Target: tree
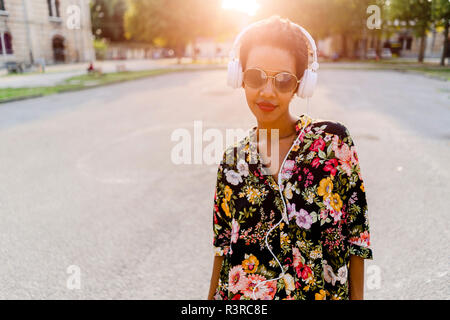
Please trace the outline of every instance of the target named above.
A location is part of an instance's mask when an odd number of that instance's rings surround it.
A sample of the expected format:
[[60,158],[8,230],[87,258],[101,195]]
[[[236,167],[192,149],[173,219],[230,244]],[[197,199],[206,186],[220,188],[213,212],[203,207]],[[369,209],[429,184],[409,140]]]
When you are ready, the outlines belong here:
[[179,64],[185,47],[189,43],[195,43],[195,39],[199,36],[215,36],[220,30],[220,26],[216,21],[221,21],[220,17],[221,11],[221,0],[185,0],[181,1],[177,0],[128,0],[128,9],[125,15],[125,26],[127,38],[134,40],[148,42],[155,44],[157,39],[163,39],[167,46],[175,49],[175,53]]
[[420,47],[418,60],[421,64],[424,59],[425,47],[426,33],[429,29],[432,21],[431,13],[432,2],[427,0],[392,0],[390,7],[391,20],[399,20],[407,24],[405,25],[412,28],[416,36],[420,38]]
[[449,34],[450,10],[450,2],[447,0],[433,0],[432,5],[432,20],[435,22],[436,26],[440,26],[444,27],[444,34],[443,32],[444,37],[443,50],[441,56],[440,65],[445,66],[445,58],[449,51],[449,42],[448,38]]
[[112,41],[121,41],[125,40],[124,31],[123,17],[126,10],[126,0],[94,0],[90,2],[92,22],[92,31],[97,39],[106,38]]

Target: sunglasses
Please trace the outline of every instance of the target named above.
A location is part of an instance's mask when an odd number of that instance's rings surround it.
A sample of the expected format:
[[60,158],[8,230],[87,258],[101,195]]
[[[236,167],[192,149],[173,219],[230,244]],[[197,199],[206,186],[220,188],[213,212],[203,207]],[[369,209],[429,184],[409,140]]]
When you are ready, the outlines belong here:
[[243,81],[245,85],[256,89],[265,86],[269,78],[274,78],[275,82],[274,87],[280,92],[284,93],[293,91],[297,85],[300,81],[295,75],[288,72],[281,72],[273,76],[268,76],[265,71],[257,68],[250,68],[244,71],[243,77]]

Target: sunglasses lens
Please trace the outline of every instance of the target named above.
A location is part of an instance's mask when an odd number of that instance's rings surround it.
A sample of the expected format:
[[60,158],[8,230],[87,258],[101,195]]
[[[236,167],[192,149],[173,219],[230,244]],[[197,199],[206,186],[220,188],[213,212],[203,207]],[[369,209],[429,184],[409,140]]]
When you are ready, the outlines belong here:
[[297,83],[297,81],[295,77],[291,74],[287,73],[280,73],[276,75],[275,80],[275,84],[278,90],[282,92],[287,92],[292,91],[295,87]]
[[246,85],[253,88],[258,88],[262,86],[266,81],[265,77],[262,71],[261,70],[253,69],[247,69],[244,74],[243,80]]

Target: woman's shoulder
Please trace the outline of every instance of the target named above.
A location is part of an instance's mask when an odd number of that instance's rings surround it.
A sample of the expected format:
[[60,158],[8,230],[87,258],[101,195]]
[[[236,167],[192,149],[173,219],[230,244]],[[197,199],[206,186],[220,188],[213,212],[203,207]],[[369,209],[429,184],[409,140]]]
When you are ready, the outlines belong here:
[[328,134],[336,135],[343,139],[348,136],[350,136],[349,131],[345,125],[341,122],[335,120],[331,120],[315,118],[312,123],[312,127],[320,130]]

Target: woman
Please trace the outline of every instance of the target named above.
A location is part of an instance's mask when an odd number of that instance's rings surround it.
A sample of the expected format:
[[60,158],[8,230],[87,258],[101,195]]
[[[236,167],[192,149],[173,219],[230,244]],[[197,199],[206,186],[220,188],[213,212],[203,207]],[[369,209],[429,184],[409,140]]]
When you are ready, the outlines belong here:
[[[215,257],[208,299],[363,299],[364,275],[364,259],[372,259],[365,192],[355,147],[347,129],[339,122],[316,120],[306,115],[296,117],[289,112],[289,105],[308,66],[308,48],[304,33],[289,20],[273,16],[245,32],[242,37],[239,55],[243,72],[243,85],[249,107],[258,124],[236,145],[228,147],[218,168],[213,220]],[[269,77],[282,73],[277,78]]]

